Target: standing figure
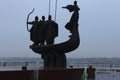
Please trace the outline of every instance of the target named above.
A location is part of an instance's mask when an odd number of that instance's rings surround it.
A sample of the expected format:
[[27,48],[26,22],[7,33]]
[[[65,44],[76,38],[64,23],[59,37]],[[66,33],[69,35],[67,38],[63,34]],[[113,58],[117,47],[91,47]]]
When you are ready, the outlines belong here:
[[[43,26],[43,30],[42,28],[43,32],[44,30],[43,35],[45,36],[46,44],[47,45],[55,44],[54,43],[55,36],[56,38],[58,35],[58,24],[54,21],[52,19],[51,15],[49,15],[48,18],[47,22],[46,20]],[[56,67],[57,66],[56,62],[57,58],[56,59],[57,54],[55,53],[49,53],[45,54],[42,54],[42,59],[44,59],[44,67]],[[59,63],[58,62],[58,64],[59,64]]]
[[61,8],[65,8],[69,10],[69,12],[74,12],[72,15],[70,20],[65,26],[66,29],[70,30],[70,33],[72,31],[74,24],[78,24],[79,15],[79,11],[80,9],[77,4],[77,1],[74,1],[74,5],[68,5],[65,7],[63,7]]
[[40,45],[44,45],[45,44],[46,32],[46,27],[44,26],[45,22],[45,16],[42,16],[42,20],[39,21],[40,25],[39,26],[39,37]]
[[[42,16],[42,20],[39,21],[40,25],[39,32],[39,37],[40,45],[44,45],[45,44],[46,34],[46,27],[44,26],[45,22],[45,16]],[[46,54],[41,54],[41,58],[44,59],[45,55]]]
[[56,36],[57,38],[58,34],[58,25],[54,20],[53,22],[52,18],[50,14],[48,17],[48,19],[45,23],[44,25],[46,28],[46,43],[47,45],[52,44],[54,44],[54,40]]
[[32,25],[32,26],[30,30],[30,40],[33,41],[33,45],[38,45],[39,43],[39,23],[38,18],[39,20],[38,16],[35,16],[35,21],[29,22],[26,23]]

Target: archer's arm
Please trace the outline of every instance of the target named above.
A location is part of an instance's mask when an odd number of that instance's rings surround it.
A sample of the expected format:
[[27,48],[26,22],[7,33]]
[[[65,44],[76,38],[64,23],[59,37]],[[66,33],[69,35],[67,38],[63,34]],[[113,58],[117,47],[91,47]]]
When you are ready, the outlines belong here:
[[33,25],[34,22],[27,22],[27,24],[29,24]]

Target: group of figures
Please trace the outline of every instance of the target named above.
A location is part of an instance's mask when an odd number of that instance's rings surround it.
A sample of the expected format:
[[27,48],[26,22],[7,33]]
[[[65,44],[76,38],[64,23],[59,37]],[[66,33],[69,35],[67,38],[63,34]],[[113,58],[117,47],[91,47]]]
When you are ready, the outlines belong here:
[[39,20],[38,16],[35,16],[35,20],[31,22],[27,22],[27,24],[33,25],[32,26],[30,30],[30,40],[33,41],[33,45],[46,45],[44,44],[49,45],[54,43],[54,38],[58,36],[58,25],[54,20],[53,22],[52,17],[50,14],[48,17],[48,20],[45,21],[45,16],[42,16],[42,20]]
[[[70,20],[65,26],[66,29],[70,31],[71,35],[69,36],[70,38],[68,41],[57,44],[54,44],[54,38],[58,36],[58,25],[55,21],[51,20],[51,16],[50,14],[47,21],[45,21],[45,17],[43,16],[42,15],[42,20],[38,21],[38,17],[35,17],[35,21],[31,22],[28,22],[28,24],[32,24],[33,25],[31,29],[30,30],[30,36],[31,40],[35,43],[31,46],[30,47],[33,51],[42,55],[42,59],[44,59],[44,67],[66,67],[66,54],[65,56],[66,51],[69,52],[72,50],[76,49],[79,45],[79,40],[78,27],[79,11],[80,9],[77,4],[77,1],[74,1],[74,5],[68,5],[65,7],[61,7],[68,10],[70,11],[68,12],[73,12],[72,16],[71,16]],[[36,46],[37,44],[37,48]],[[45,46],[42,46],[43,45]],[[69,47],[70,46],[72,47]],[[48,51],[50,52],[47,52]]]

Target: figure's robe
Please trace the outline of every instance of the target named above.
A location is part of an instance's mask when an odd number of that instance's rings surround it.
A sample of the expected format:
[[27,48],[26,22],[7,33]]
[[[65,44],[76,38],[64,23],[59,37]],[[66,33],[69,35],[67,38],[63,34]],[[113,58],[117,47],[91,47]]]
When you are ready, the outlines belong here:
[[34,42],[39,42],[39,36],[38,38],[39,32],[39,22],[38,21],[35,21],[27,23],[32,25],[32,26],[30,30],[30,40]]
[[45,24],[46,30],[46,43],[49,44],[53,44],[54,42],[55,37],[59,36],[58,35],[58,25],[55,21],[49,20],[48,21],[47,20]]

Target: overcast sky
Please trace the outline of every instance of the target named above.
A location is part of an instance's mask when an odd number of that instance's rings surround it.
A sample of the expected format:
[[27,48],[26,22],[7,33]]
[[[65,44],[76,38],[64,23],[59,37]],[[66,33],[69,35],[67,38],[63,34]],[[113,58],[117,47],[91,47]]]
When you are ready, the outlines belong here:
[[[120,57],[120,0],[78,0],[78,5],[80,8],[79,28],[80,40],[81,40],[80,45],[75,51],[66,54],[68,58],[69,57],[75,57],[79,58],[84,57]],[[27,15],[34,7],[35,9],[34,13],[30,15],[29,21],[33,21],[35,16],[37,15],[41,19],[41,15],[45,15],[47,20],[47,18],[49,9],[48,4],[49,4],[49,0],[0,0],[0,57],[40,57],[40,55],[33,52],[29,47],[32,43],[30,40],[30,34],[26,29],[26,21]],[[55,39],[55,43],[60,43],[65,41],[68,40],[69,31],[64,28],[64,26],[69,20],[71,16],[71,12],[70,14],[67,10],[60,8],[63,6],[65,6],[69,4],[73,4],[74,0],[57,0],[58,2],[56,22],[59,24],[59,36]],[[54,20],[55,10],[55,0],[51,0],[51,13],[50,13],[53,17]],[[31,28],[30,24],[28,28]]]

